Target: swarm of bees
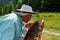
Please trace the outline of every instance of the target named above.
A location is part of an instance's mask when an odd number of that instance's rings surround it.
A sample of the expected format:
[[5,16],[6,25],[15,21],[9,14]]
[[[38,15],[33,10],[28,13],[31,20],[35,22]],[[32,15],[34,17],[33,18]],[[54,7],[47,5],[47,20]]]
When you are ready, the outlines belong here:
[[41,36],[44,24],[44,20],[43,19],[38,21],[37,21],[34,23],[33,24],[29,29],[25,36],[23,40],[41,40]]

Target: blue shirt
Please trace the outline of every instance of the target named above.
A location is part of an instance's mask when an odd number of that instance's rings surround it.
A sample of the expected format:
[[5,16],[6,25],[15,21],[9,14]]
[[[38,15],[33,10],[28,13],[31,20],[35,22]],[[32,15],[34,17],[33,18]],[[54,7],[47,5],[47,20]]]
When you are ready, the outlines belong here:
[[11,14],[8,14],[4,16],[0,19],[0,40],[22,40],[22,35],[23,31],[26,31],[22,29],[25,29],[21,27],[23,26],[23,25],[21,17],[17,14],[13,13],[9,13]]

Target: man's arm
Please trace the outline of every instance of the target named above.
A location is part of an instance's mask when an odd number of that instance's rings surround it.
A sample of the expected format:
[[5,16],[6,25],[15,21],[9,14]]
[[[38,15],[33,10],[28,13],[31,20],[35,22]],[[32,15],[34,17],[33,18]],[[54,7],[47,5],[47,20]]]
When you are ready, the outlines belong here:
[[1,17],[0,24],[0,40],[13,40],[15,33],[14,23],[13,20],[8,19],[8,17],[6,16],[2,18]]
[[13,40],[15,32],[14,23],[11,21],[7,20],[3,22],[0,24],[0,39],[3,40]]

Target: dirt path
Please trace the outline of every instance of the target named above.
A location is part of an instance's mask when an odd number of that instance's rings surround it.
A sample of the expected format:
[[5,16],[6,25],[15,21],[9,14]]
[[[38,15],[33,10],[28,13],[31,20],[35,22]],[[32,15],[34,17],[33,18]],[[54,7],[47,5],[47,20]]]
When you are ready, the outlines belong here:
[[55,35],[60,36],[60,34],[58,33],[57,33],[50,31],[44,29],[43,32],[47,32],[46,33]]

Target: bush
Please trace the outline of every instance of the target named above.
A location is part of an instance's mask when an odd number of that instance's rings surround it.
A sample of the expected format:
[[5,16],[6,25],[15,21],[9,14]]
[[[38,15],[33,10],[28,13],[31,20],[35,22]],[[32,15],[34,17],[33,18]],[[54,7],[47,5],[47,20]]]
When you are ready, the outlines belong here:
[[20,7],[22,4],[22,0],[17,0],[16,2],[12,3],[12,2],[4,5],[0,5],[0,15],[4,15],[10,13],[12,11],[16,11],[14,10],[20,8]]

